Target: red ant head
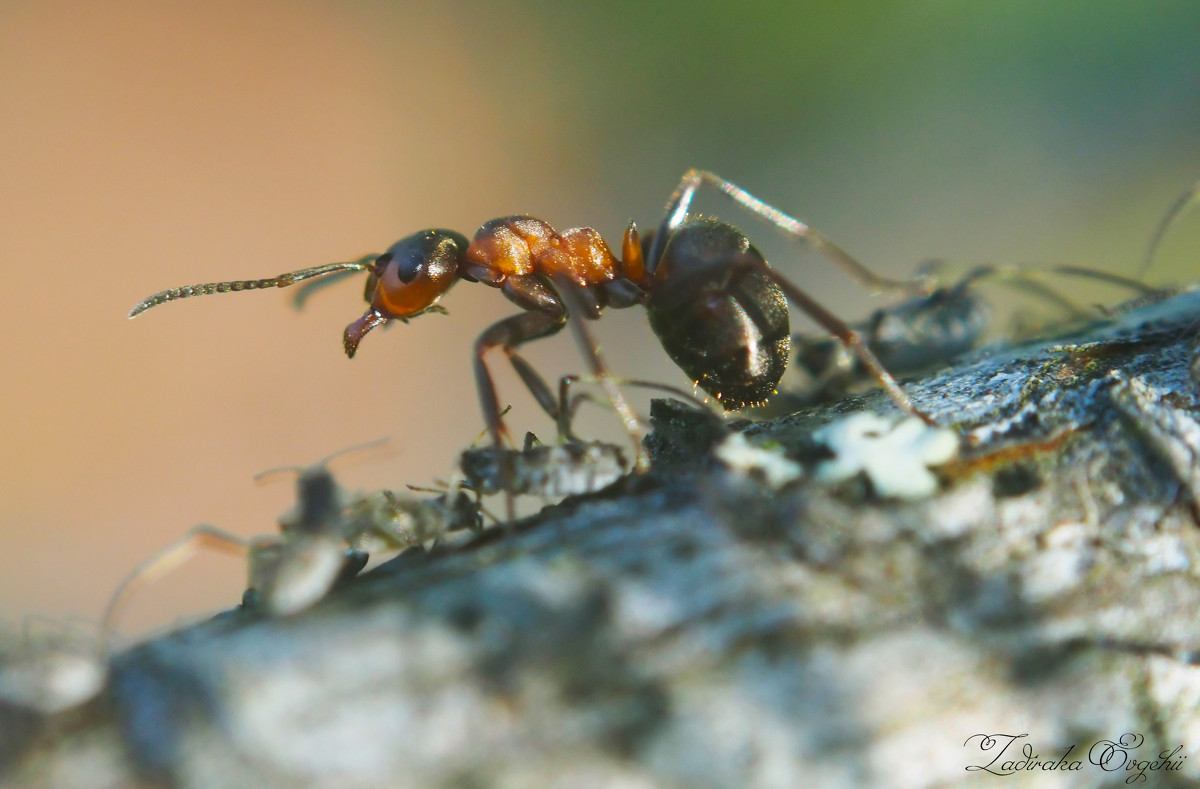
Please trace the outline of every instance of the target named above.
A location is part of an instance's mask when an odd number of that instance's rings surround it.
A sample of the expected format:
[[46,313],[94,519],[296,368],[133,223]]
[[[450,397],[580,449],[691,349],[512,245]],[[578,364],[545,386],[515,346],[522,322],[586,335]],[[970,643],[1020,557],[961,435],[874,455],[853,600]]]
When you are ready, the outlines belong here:
[[364,296],[371,308],[359,319],[346,328],[344,343],[347,356],[353,356],[362,337],[373,328],[391,319],[406,320],[432,308],[456,280],[468,246],[468,239],[450,230],[430,229],[411,235],[394,244],[387,252],[379,256],[371,266]]

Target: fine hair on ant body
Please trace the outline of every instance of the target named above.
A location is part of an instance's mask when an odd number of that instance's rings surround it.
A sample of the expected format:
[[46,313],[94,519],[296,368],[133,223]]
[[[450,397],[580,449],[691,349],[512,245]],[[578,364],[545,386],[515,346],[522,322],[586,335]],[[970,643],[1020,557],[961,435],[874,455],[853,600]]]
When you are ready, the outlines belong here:
[[288,286],[341,271],[366,271],[367,311],[344,331],[344,350],[352,358],[366,333],[391,320],[404,321],[430,311],[443,311],[437,302],[456,281],[480,282],[498,289],[523,311],[490,325],[474,341],[473,366],[481,409],[494,446],[508,436],[485,355],[500,348],[541,407],[557,420],[555,398],[544,380],[516,351],[521,344],[557,333],[569,323],[585,360],[639,449],[639,468],[643,468],[640,422],[614,382],[583,319],[598,320],[603,309],[644,305],[652,328],[669,356],[700,387],[730,411],[762,403],[773,394],[789,360],[789,301],[842,341],[904,411],[926,419],[856,333],[792,282],[774,270],[740,230],[720,220],[687,216],[698,189],[710,188],[776,227],[792,239],[809,244],[871,290],[913,290],[915,285],[880,277],[807,225],[760,200],[737,185],[709,172],[689,169],[667,202],[664,219],[645,239],[632,221],[625,230],[618,259],[596,230],[586,227],[557,231],[542,219],[517,214],[484,222],[471,241],[453,230],[427,229],[400,240],[383,254],[291,272],[267,279],[213,283],[169,289],[153,295],[133,307],[130,318],[162,303],[196,295]]

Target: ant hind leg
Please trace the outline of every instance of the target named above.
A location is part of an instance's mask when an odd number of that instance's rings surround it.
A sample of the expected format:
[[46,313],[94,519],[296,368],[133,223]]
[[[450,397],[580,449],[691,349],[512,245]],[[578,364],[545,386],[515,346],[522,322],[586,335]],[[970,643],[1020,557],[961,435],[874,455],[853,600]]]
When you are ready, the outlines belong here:
[[875,273],[851,255],[808,225],[756,197],[741,187],[711,172],[695,169],[686,172],[667,203],[664,218],[653,238],[646,264],[651,273],[655,269],[671,232],[684,222],[696,193],[700,187],[707,187],[721,194],[780,230],[791,239],[808,245],[841,268],[858,283],[874,293],[885,292],[915,293],[921,290],[921,283],[888,278]]
[[757,270],[772,280],[784,293],[790,302],[840,340],[881,384],[888,395],[901,409],[931,425],[938,425],[931,416],[917,408],[912,401],[858,334],[842,320],[821,305],[795,284],[758,259],[747,255],[738,265]]

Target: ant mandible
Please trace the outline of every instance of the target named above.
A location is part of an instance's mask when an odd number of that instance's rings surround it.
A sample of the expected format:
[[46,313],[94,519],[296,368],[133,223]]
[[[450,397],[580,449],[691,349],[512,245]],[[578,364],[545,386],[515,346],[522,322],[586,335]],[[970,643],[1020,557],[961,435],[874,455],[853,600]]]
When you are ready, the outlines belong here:
[[426,229],[398,241],[386,253],[292,272],[266,279],[212,283],[171,289],[153,295],[132,308],[130,318],[161,303],[198,295],[286,286],[337,272],[368,271],[365,294],[369,310],[344,330],[344,349],[352,358],[365,334],[389,320],[404,321],[429,311],[444,311],[436,302],[460,279],[496,287],[523,311],[490,325],[475,341],[473,365],[481,408],[494,444],[507,436],[495,388],[484,359],[490,350],[500,348],[542,408],[557,420],[559,407],[546,382],[516,351],[521,344],[557,333],[570,322],[576,341],[631,436],[640,438],[640,423],[611,378],[582,318],[599,319],[602,309],[643,305],[663,348],[681,369],[729,411],[761,403],[773,394],[787,364],[790,347],[789,301],[846,344],[904,411],[931,421],[918,410],[855,331],[776,271],[738,228],[716,219],[687,217],[698,188],[710,187],[799,241],[809,244],[871,290],[913,290],[914,285],[880,277],[807,225],[770,206],[738,186],[710,172],[689,169],[669,199],[663,221],[645,240],[632,221],[625,231],[618,259],[595,229],[584,227],[557,232],[544,220],[522,215],[497,218],[483,224],[470,242],[455,230]]

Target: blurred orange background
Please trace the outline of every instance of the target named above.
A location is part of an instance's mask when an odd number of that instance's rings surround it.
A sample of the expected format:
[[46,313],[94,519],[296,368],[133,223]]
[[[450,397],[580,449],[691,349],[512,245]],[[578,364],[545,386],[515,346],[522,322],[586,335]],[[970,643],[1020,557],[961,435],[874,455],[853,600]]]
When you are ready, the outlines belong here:
[[[510,213],[536,213],[558,226],[592,225],[615,243],[630,217],[650,227],[685,168],[710,168],[809,222],[878,270],[904,275],[920,260],[1077,262],[1131,274],[1163,209],[1200,174],[1200,9],[1184,3],[1135,8],[1117,3],[800,3],[688,4],[686,14],[615,1],[600,9],[545,3],[147,2],[8,2],[0,4],[0,259],[3,270],[3,495],[0,499],[0,618],[98,616],[111,591],[135,564],[201,521],[246,535],[269,532],[292,499],[290,482],[256,485],[251,477],[269,467],[307,463],[354,444],[390,435],[393,455],[339,463],[338,476],[350,489],[432,483],[482,428],[469,365],[472,339],[490,322],[515,311],[496,291],[464,283],[442,302],[451,312],[371,334],[352,362],[341,351],[341,331],[363,311],[360,280],[323,290],[296,313],[285,290],[216,296],[158,308],[130,323],[125,316],[135,302],[167,286],[258,277],[376,252],[426,225],[471,232],[485,220]],[[201,559],[137,599],[125,626],[131,631],[238,601],[245,568],[218,555]],[[878,306],[819,260],[778,240],[771,230],[713,200],[700,206],[743,226],[772,260],[849,319]],[[687,385],[659,348],[638,309],[609,313],[598,329],[613,369],[622,374]],[[1153,279],[1189,278],[1200,220],[1171,235]],[[512,430],[553,434],[511,372],[496,365],[502,399],[513,402]],[[529,354],[549,378],[582,369],[567,333],[534,345]],[[596,410],[587,430],[613,431],[614,419]]]

